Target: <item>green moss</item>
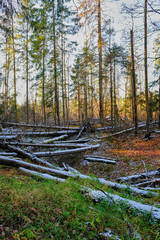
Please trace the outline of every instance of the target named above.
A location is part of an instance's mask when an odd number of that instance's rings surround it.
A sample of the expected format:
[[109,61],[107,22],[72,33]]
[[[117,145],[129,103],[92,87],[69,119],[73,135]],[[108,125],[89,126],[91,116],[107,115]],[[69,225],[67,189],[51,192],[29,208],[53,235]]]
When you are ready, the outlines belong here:
[[[80,190],[80,185],[84,185],[96,189],[97,187],[106,191],[114,193],[115,191],[106,186],[102,186],[98,181],[90,180],[70,180],[65,183],[56,183],[52,181],[38,181],[28,177],[23,177],[16,175],[18,176],[4,177],[0,176],[0,187],[1,191],[0,198],[0,226],[1,224],[0,235],[0,239],[6,239],[12,236],[15,239],[66,239],[82,240],[83,239],[105,239],[99,234],[105,232],[106,227],[110,229],[122,239],[133,239],[133,233],[128,223],[130,223],[136,231],[140,234],[143,239],[159,239],[159,223],[152,220],[150,214],[141,214],[127,207],[122,203],[118,205],[112,204],[105,201],[97,203],[95,203],[88,197],[84,196]],[[129,192],[117,192],[116,194],[141,201],[141,199],[134,197]],[[152,200],[146,200],[150,202],[151,204]],[[158,203],[158,198],[155,199]]]

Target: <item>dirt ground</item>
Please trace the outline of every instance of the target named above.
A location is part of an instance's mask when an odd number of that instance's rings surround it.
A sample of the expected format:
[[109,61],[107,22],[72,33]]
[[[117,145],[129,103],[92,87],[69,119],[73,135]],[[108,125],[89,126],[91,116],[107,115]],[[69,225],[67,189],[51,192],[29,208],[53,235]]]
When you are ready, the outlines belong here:
[[80,162],[80,164],[73,164],[77,169],[81,169],[82,172],[88,174],[94,174],[98,177],[103,177],[107,179],[114,180],[119,177],[140,173],[147,171],[154,170],[160,167],[160,134],[154,133],[151,139],[146,141],[143,137],[144,137],[144,133],[142,132],[136,135],[130,134],[126,134],[106,140],[101,143],[101,147],[97,150],[93,152],[87,154],[93,154],[106,157],[109,157],[117,160],[117,164],[115,165],[100,164],[83,161]]

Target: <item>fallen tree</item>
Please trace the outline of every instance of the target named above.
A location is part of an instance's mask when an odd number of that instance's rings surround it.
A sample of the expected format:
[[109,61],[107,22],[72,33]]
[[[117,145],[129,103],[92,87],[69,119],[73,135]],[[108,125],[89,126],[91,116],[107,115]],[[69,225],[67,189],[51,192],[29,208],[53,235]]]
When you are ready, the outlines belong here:
[[[133,127],[131,128],[129,128],[119,132],[116,132],[112,134],[106,135],[108,136],[98,137],[102,140],[106,140],[105,139],[113,137],[126,133],[133,131],[135,128]],[[146,126],[145,124],[141,124],[143,125],[139,125],[138,128],[142,128]]]
[[38,145],[33,143],[29,143],[15,142],[11,142],[8,144],[15,146],[13,145],[18,146],[24,146],[37,147],[52,148],[56,147],[65,148],[82,148],[87,146],[88,145],[81,144],[65,143],[60,143],[48,144],[44,144],[38,143]]
[[68,135],[73,135],[77,133],[77,130],[67,130],[69,131],[65,131],[49,132],[27,132],[19,133],[16,135],[21,135],[25,136],[36,137],[36,136],[40,137],[49,136],[53,136],[55,137],[67,134]]
[[[97,190],[94,190],[86,187],[82,187],[82,191],[86,190],[85,191],[91,198],[97,201],[104,200],[106,200],[112,204],[118,204],[122,202],[132,208],[135,209],[139,210],[140,212],[147,213],[149,212],[152,216],[153,218],[160,219],[160,209],[153,206],[148,205],[144,204],[131,200],[123,198],[117,195],[112,194],[105,192]],[[20,168],[19,170],[28,174],[40,177],[47,179],[56,180],[62,182],[66,180],[62,179],[64,180],[57,178],[52,178],[52,176],[44,174],[41,174],[37,172],[33,171],[29,171],[28,169]]]
[[107,181],[104,179],[99,178],[98,181],[99,179],[100,183],[108,186],[112,188],[117,190],[118,189],[123,190],[127,191],[126,190],[133,193],[137,195],[145,196],[146,197],[150,197],[154,195],[154,196],[158,196],[158,194],[156,193],[154,193],[140,189],[139,189],[135,187],[125,185],[109,181]]
[[118,182],[128,182],[130,183],[138,180],[145,179],[147,180],[148,179],[154,176],[154,177],[159,176],[160,176],[160,168],[158,169],[157,170],[144,173],[140,174],[132,175],[125,177],[120,177],[115,180]]
[[18,154],[14,152],[0,152],[0,156],[14,156],[14,157],[18,156]]
[[85,160],[93,162],[101,163],[110,164],[114,165],[118,163],[117,162],[112,160],[108,160],[103,158],[97,158],[89,157],[85,157]]
[[9,126],[12,127],[18,127],[33,128],[37,128],[52,129],[56,129],[60,130],[58,129],[65,130],[79,130],[79,128],[77,127],[70,127],[56,126],[50,125],[52,126],[46,125],[38,125],[30,124],[16,123],[6,122],[2,122],[3,127]]
[[53,167],[53,165],[45,160],[43,160],[30,153],[27,152],[19,148],[15,147],[5,144],[3,144],[3,147],[7,148],[8,150],[13,151],[18,154],[18,156],[27,158],[32,161],[36,163],[43,164],[46,166],[51,167]]
[[82,148],[78,148],[69,150],[61,150],[50,152],[52,151],[46,152],[34,152],[34,155],[40,157],[46,157],[55,156],[66,155],[71,154],[75,154],[83,152],[90,150],[96,149],[100,146],[98,145],[88,145]]
[[[74,177],[72,178],[78,177],[82,179],[89,179],[91,180],[94,179],[86,175],[82,174],[76,170],[75,170],[72,168],[68,168],[69,171],[65,171],[61,169],[55,169],[32,164],[26,162],[8,158],[4,157],[0,157],[0,164],[2,165],[6,165],[16,167],[23,167],[28,169],[37,171],[50,174],[66,177]],[[134,187],[130,187],[130,191],[136,194],[137,194],[148,197],[155,196],[157,196],[157,193],[155,193],[138,189]],[[113,183],[101,178],[96,179],[102,184],[104,185],[107,184],[109,185],[109,183],[112,188],[113,186],[117,185]],[[122,187],[120,186],[119,188],[123,190],[129,189],[129,187],[128,186],[124,186],[124,188],[122,184]]]
[[1,135],[0,137],[0,141],[8,141],[16,139],[18,136],[16,135]]
[[50,139],[43,141],[43,143],[49,144],[50,143],[61,140],[65,139],[69,136],[65,134],[66,135],[61,135],[61,136]]
[[142,183],[135,184],[135,186],[140,187],[145,187],[150,186],[151,187],[156,185],[156,184],[160,185],[160,178],[156,179],[155,179],[148,181],[146,181]]
[[0,156],[0,163],[1,165],[5,165],[15,167],[21,167],[45,173],[47,173],[60,176],[67,177],[77,177],[77,176],[81,178],[86,179],[89,177],[85,175],[79,173],[78,175],[76,172],[76,174],[72,171],[65,171],[58,169],[51,168],[47,167],[40,166],[35,164],[33,164],[19,160],[14,159],[3,156]]
[[29,176],[34,176],[44,179],[52,180],[60,182],[64,182],[66,180],[61,178],[55,177],[53,176],[45,173],[41,173],[36,171],[34,171],[21,167],[18,169],[19,172]]
[[85,192],[87,192],[87,196],[88,195],[93,199],[96,201],[106,200],[112,204],[118,204],[118,205],[123,202],[125,204],[134,209],[136,209],[140,211],[141,212],[145,213],[149,213],[151,214],[153,218],[160,219],[160,209],[153,206],[148,205],[144,204],[131,200],[120,197],[120,196],[97,190],[93,190],[89,188],[84,188]]

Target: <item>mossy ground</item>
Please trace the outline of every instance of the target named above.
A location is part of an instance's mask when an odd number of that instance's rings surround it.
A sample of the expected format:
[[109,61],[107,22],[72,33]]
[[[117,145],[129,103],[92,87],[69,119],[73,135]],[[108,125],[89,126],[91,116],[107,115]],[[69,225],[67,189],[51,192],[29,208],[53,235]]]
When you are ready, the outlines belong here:
[[[80,240],[95,239],[106,239],[100,234],[105,232],[106,228],[111,230],[122,239],[137,239],[134,237],[136,230],[143,239],[160,239],[160,221],[156,221],[151,218],[150,214],[143,214],[129,208],[123,204],[117,205],[109,203],[105,201],[101,202],[94,202],[88,197],[82,194],[79,184],[91,187],[92,182],[94,186],[110,192],[115,193],[113,190],[101,185],[95,181],[82,181],[77,179],[68,181],[65,183],[57,183],[53,181],[42,180],[42,181],[21,175],[15,170],[8,168],[7,171],[4,167],[1,171],[0,182],[0,188],[1,192],[0,199],[0,239],[20,239],[24,240],[29,239],[75,239]],[[130,194],[126,192],[121,192],[119,195],[131,198],[140,202],[142,199],[134,197]],[[151,204],[153,199],[147,201]],[[153,200],[159,201],[159,197]],[[114,239],[114,235],[113,237],[109,239]]]

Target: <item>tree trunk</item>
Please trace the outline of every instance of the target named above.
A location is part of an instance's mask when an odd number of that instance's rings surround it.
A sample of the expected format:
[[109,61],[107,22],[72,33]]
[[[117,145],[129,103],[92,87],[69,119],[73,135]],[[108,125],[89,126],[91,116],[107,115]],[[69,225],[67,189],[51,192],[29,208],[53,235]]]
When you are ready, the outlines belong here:
[[26,27],[26,121],[28,125],[29,121],[29,69],[28,54],[28,39],[29,25],[28,27],[29,23],[28,15],[28,11],[27,9],[26,22],[27,26]]
[[104,118],[103,103],[103,90],[102,86],[103,81],[102,72],[102,45],[101,28],[101,0],[98,0],[98,43],[99,59],[99,104],[100,108],[99,111],[100,121],[102,125],[103,123]]
[[146,137],[148,137],[150,133],[150,119],[149,108],[148,91],[148,74],[147,57],[147,0],[145,0],[144,3],[145,7],[144,8],[144,60],[145,76],[145,92],[146,108]]
[[160,130],[160,75],[159,77],[159,113],[158,124]]
[[13,71],[14,87],[14,112],[15,120],[17,120],[17,92],[16,88],[17,90],[16,83],[16,64],[15,49],[15,41],[14,30],[14,26],[13,11],[13,5],[12,0],[11,1],[11,9],[12,13],[11,13],[12,29],[12,40],[13,56]]
[[116,120],[117,122],[116,113],[117,106],[116,101],[116,67],[115,58],[114,61],[114,69],[113,80],[114,94],[114,129],[116,129]]
[[136,89],[136,83],[135,68],[134,53],[134,49],[133,34],[133,30],[130,31],[131,45],[131,51],[132,67],[132,87],[133,103],[133,107],[134,115],[133,113],[134,118],[135,132],[136,135],[138,131],[138,125],[137,110],[137,104]]
[[53,20],[53,43],[54,47],[53,51],[54,63],[54,73],[55,87],[54,85],[55,89],[55,120],[56,118],[56,114],[57,116],[58,124],[60,127],[60,121],[59,106],[58,91],[57,75],[57,59],[56,44],[56,38],[55,23],[55,0],[53,0],[53,6],[52,4],[53,12],[53,16],[52,14]]

